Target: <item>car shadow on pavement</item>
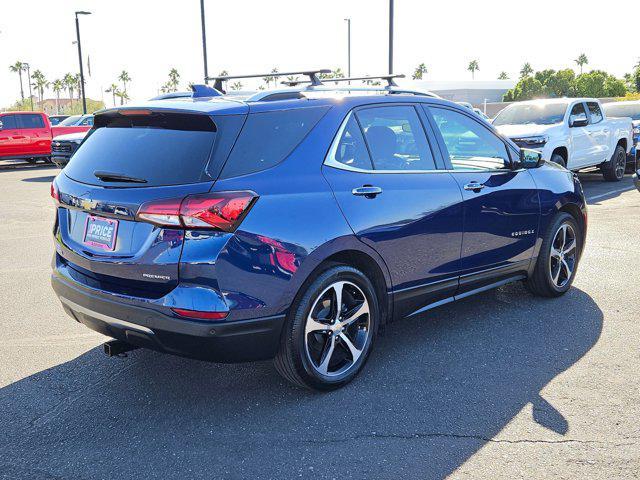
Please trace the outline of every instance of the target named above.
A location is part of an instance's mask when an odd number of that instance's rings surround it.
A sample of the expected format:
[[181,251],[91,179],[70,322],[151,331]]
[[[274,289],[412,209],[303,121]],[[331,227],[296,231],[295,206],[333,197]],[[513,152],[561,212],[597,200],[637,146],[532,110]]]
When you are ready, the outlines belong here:
[[49,175],[51,176],[31,177],[22,179],[21,181],[31,183],[49,183],[55,179],[56,175]]
[[576,287],[559,300],[534,298],[518,283],[431,311],[429,315],[403,320],[387,327],[362,374],[342,390],[323,394],[297,389],[281,381],[269,362],[237,365],[215,365],[137,349],[127,358],[108,359],[96,347],[72,360],[0,388],[0,477],[12,478],[294,478],[442,478],[453,472],[506,426],[524,408],[531,404],[531,420],[561,438],[571,434],[571,421],[540,392],[547,384],[574,364],[596,344],[602,330],[603,314],[591,297]]

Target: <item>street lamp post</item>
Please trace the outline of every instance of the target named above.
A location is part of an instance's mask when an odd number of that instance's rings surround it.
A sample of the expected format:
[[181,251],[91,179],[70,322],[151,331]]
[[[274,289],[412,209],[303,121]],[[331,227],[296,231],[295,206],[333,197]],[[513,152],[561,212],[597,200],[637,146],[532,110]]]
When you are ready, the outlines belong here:
[[[347,62],[348,60],[347,67],[347,75],[350,79],[351,75],[351,20],[352,19],[348,18],[343,19],[347,22]],[[348,81],[349,85],[352,82]]]
[[86,102],[85,87],[82,56],[80,35],[79,20],[78,15],[90,15],[92,12],[82,11],[75,11],[75,18],[77,38],[78,53],[80,74],[80,87],[82,100],[83,110],[83,114],[87,114]]
[[24,63],[24,68],[26,68],[27,72],[28,80],[29,92],[30,106],[32,112],[34,110],[33,105],[33,100],[31,83],[30,70],[30,66],[28,63]]
[[393,29],[394,25],[394,0],[389,0],[389,53],[389,58],[388,73],[393,75],[393,39],[394,33]]
[[200,0],[201,14],[201,21],[202,39],[203,51],[204,73],[204,78],[205,84],[208,84],[208,64],[207,57],[206,38],[205,15],[204,0]]

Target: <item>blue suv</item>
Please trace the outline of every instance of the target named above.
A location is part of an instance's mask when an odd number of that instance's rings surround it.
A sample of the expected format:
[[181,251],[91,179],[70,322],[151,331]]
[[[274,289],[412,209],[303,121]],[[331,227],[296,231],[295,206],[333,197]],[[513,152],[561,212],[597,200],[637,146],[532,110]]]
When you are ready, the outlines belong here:
[[323,390],[337,388],[348,382],[361,370],[373,348],[379,328],[392,320],[417,315],[443,304],[514,281],[524,281],[534,294],[550,297],[562,295],[571,287],[585,241],[587,214],[582,188],[574,174],[555,164],[542,161],[538,152],[520,149],[468,109],[433,96],[396,87],[323,86],[312,73],[310,85],[240,96],[221,95],[217,90],[202,88],[191,98],[156,101],[102,111],[95,116],[95,125],[71,160],[53,182],[50,190],[57,207],[52,285],[68,315],[90,328],[117,340],[109,342],[115,353],[139,347],[205,360],[235,362],[275,358],[276,369],[293,384]]

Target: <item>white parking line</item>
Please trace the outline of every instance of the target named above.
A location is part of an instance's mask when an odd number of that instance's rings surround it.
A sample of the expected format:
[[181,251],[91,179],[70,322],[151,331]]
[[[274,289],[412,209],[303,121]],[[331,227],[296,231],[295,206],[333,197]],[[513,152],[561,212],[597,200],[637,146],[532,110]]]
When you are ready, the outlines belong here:
[[587,197],[587,201],[591,201],[611,195],[624,192],[633,190],[633,186],[629,186],[624,188],[607,192],[602,194],[596,195],[591,197]]

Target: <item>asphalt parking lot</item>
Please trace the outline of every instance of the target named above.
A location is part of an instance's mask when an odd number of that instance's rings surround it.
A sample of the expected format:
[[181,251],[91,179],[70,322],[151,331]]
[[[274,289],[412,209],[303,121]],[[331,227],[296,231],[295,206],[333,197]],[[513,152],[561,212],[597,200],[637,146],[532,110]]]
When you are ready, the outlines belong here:
[[598,174],[581,175],[590,206],[588,242],[573,290],[559,300],[534,299],[521,285],[512,285],[435,310],[424,316],[392,324],[381,337],[364,372],[345,389],[323,395],[290,387],[276,373],[270,362],[236,365],[209,364],[137,349],[126,358],[106,358],[100,347],[105,338],[74,322],[64,313],[49,286],[53,205],[49,196],[49,183],[58,170],[46,167],[1,171],[0,248],[0,479],[203,478],[479,478],[632,478],[640,476],[640,249],[640,194],[627,176],[623,183],[605,183]]

